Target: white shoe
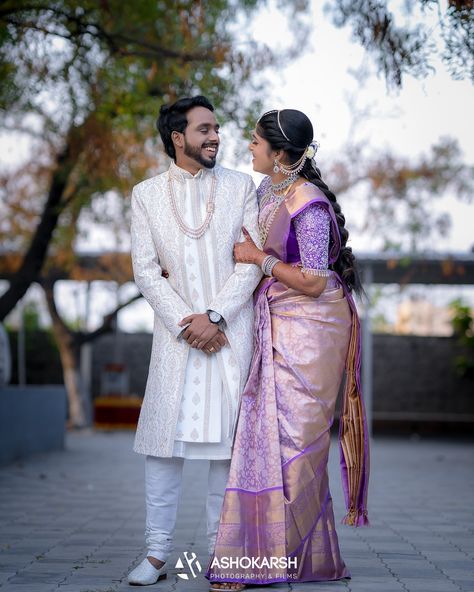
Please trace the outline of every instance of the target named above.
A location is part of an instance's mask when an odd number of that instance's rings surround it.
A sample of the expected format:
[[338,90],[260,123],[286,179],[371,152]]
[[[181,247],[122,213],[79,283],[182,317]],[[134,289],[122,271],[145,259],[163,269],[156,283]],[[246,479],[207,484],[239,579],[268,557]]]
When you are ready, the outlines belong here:
[[166,570],[166,563],[159,570],[153,566],[146,557],[139,565],[128,574],[128,583],[132,585],[151,585],[167,577]]

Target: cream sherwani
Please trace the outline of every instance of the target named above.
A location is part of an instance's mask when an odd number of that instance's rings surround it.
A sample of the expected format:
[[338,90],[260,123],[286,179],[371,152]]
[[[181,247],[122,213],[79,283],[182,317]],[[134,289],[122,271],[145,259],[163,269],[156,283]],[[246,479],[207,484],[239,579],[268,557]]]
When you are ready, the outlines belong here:
[[[135,441],[135,451],[151,456],[222,459],[230,457],[230,446],[238,409],[239,397],[247,377],[251,356],[253,313],[252,294],[261,276],[260,270],[254,265],[236,264],[233,259],[233,244],[244,239],[240,227],[245,226],[257,243],[257,205],[254,184],[248,175],[217,166],[213,169],[202,169],[195,177],[172,163],[168,171],[135,186],[132,198],[132,260],[136,284],[155,312],[153,344],[148,380]],[[182,329],[178,324],[181,319],[195,312],[203,313],[207,308],[222,314],[229,344],[217,354],[210,356],[192,348],[178,336]],[[198,227],[205,218],[207,201],[210,194],[213,174],[217,176],[215,209],[208,231],[199,239],[188,238],[179,227],[172,212],[169,188],[170,175],[179,212],[184,222],[192,228]],[[162,269],[168,270],[169,279],[162,278]]]

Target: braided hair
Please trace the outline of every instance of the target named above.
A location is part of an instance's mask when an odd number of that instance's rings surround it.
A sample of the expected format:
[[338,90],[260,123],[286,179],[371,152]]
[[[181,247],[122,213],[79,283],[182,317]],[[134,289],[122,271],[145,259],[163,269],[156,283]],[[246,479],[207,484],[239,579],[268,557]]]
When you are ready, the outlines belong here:
[[[271,111],[263,115],[257,123],[256,130],[257,134],[269,142],[272,150],[283,150],[286,154],[288,160],[285,164],[292,164],[299,160],[313,139],[313,127],[308,117],[302,112],[292,109],[285,109],[280,111]],[[341,242],[341,248],[336,261],[332,264],[332,268],[344,282],[349,291],[355,290],[359,294],[363,292],[361,282],[352,248],[346,245],[349,233],[345,226],[345,218],[335,195],[323,180],[319,169],[312,159],[306,159],[303,167],[299,174],[320,189],[329,200],[336,216]]]

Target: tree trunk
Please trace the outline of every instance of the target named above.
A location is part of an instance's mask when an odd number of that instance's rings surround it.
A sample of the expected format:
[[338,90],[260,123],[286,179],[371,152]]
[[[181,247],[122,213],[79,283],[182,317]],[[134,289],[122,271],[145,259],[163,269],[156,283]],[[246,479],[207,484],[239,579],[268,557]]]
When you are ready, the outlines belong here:
[[47,303],[52,322],[53,333],[59,350],[62,365],[64,382],[67,392],[69,407],[69,419],[72,426],[77,427],[83,427],[89,424],[90,418],[90,405],[91,395],[83,381],[81,373],[81,363],[80,359],[81,347],[91,343],[102,335],[111,332],[117,319],[117,314],[124,308],[142,297],[141,294],[137,294],[118,306],[104,318],[103,324],[94,331],[90,333],[74,332],[68,328],[58,312],[54,296],[54,280],[50,278],[42,278],[41,284],[45,293]]
[[47,254],[50,243],[60,215],[64,206],[61,202],[68,180],[74,164],[71,154],[70,142],[68,142],[64,150],[57,157],[57,168],[53,176],[46,203],[39,223],[20,267],[11,280],[8,290],[0,297],[0,323],[13,310],[17,303],[25,294],[32,283],[38,279]]
[[80,351],[75,339],[74,333],[70,331],[61,318],[57,310],[54,298],[54,283],[45,283],[43,286],[52,322],[53,333],[59,350],[62,365],[64,381],[67,393],[69,408],[69,421],[72,426],[80,428],[86,426],[88,422],[85,403],[87,395],[84,391],[80,373]]

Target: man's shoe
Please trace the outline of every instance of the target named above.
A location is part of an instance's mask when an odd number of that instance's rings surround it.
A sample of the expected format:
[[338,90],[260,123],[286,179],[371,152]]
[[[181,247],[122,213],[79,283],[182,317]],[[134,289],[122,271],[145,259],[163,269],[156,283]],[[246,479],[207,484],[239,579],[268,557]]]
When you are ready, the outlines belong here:
[[131,585],[151,585],[167,577],[166,568],[166,563],[159,569],[154,567],[146,557],[138,566],[129,573],[128,578],[128,583]]

